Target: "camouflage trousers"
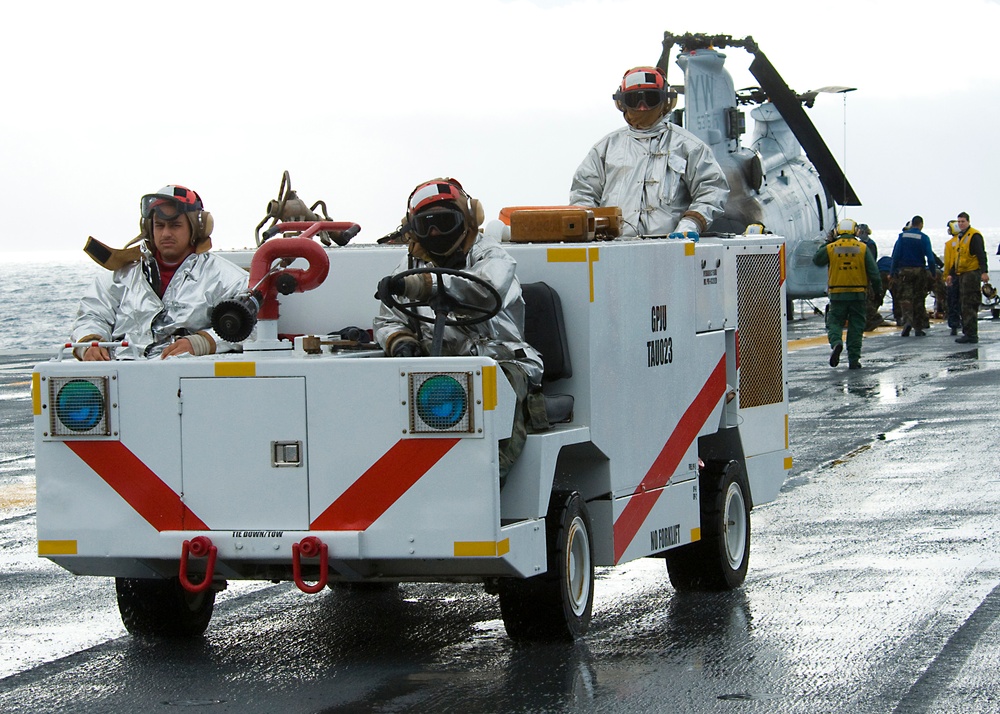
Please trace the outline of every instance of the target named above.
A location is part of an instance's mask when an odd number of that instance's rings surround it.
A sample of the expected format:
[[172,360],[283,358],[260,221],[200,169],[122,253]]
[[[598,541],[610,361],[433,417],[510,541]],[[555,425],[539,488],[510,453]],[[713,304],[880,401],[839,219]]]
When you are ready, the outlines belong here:
[[977,270],[958,274],[958,281],[960,292],[961,318],[961,324],[963,335],[970,337],[978,337],[978,315],[982,301],[981,283],[981,273]]
[[501,487],[504,484],[506,477],[525,446],[527,433],[534,433],[547,430],[549,426],[543,395],[539,390],[533,388],[524,369],[517,362],[501,361],[499,365],[515,392],[516,400],[511,436],[499,442],[499,451],[498,455]]
[[924,268],[914,267],[907,267],[901,269],[895,278],[896,282],[895,296],[899,299],[902,323],[904,328],[909,326],[919,330],[929,326],[929,322],[926,310],[926,299],[928,291],[928,274]]

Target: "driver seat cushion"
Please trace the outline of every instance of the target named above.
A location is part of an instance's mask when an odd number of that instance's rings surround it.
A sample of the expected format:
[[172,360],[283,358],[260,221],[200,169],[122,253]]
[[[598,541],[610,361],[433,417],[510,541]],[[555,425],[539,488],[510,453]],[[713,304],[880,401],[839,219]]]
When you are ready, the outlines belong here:
[[[523,283],[521,288],[525,306],[525,340],[541,354],[543,365],[543,384],[572,376],[572,366],[560,299],[557,292],[545,282]],[[549,424],[571,421],[574,401],[573,395],[561,394],[543,394]]]

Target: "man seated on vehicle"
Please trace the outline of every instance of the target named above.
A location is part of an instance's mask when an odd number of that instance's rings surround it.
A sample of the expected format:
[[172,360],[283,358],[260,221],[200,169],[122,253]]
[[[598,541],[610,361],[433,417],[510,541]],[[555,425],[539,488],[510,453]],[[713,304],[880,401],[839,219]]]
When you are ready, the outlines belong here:
[[[439,178],[418,185],[409,197],[402,230],[408,245],[408,254],[391,276],[383,280],[382,288],[406,301],[426,303],[437,291],[439,278],[445,292],[461,303],[487,310],[494,306],[495,297],[480,284],[454,275],[433,276],[427,273],[401,276],[397,273],[418,268],[445,268],[459,270],[481,279],[496,289],[501,298],[498,313],[490,319],[472,325],[444,327],[441,354],[455,356],[480,355],[496,359],[517,395],[512,436],[500,443],[500,474],[503,481],[523,447],[528,423],[536,430],[548,427],[540,392],[543,364],[539,353],[524,341],[524,303],[519,282],[515,274],[515,262],[496,238],[479,232],[484,212],[479,202],[468,195],[456,179]],[[429,353],[433,338],[433,311],[427,306],[416,307],[416,311],[428,317],[430,322],[412,320],[402,313],[383,304],[379,315],[374,320],[374,336],[387,355],[394,357],[413,357]]]
[[627,71],[613,100],[628,124],[604,136],[588,153],[573,177],[569,199],[570,204],[594,207],[616,206],[621,208],[623,220],[622,237],[701,233],[723,212],[729,189],[725,175],[710,147],[692,133],[669,121],[667,117],[676,102],[676,93],[668,87],[664,72],[656,67],[637,67]]
[[111,272],[100,275],[82,297],[72,333],[72,342],[127,342],[127,346],[115,349],[113,354],[106,348],[96,345],[75,348],[75,356],[85,362],[183,354],[203,355],[234,350],[236,346],[222,340],[211,328],[211,311],[219,301],[236,296],[247,288],[248,274],[229,260],[210,254],[213,220],[197,193],[182,186],[170,185],[140,198],[141,233],[122,250],[115,250],[91,239],[84,250]]

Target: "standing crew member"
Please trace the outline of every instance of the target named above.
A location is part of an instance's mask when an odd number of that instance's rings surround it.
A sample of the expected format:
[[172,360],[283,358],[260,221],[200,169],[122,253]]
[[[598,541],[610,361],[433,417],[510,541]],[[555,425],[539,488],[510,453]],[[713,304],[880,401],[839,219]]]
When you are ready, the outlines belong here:
[[627,125],[606,135],[590,150],[573,177],[569,200],[571,204],[592,207],[616,206],[621,208],[623,220],[622,237],[701,233],[723,212],[729,189],[725,176],[710,147],[691,133],[666,119],[676,100],[676,93],[668,88],[664,72],[656,67],[637,67],[627,71],[614,97],[615,106],[623,113]]
[[96,345],[75,348],[77,359],[98,361],[184,354],[202,355],[234,350],[237,346],[224,341],[211,329],[211,311],[218,302],[238,295],[247,288],[248,273],[224,258],[209,253],[214,222],[197,193],[182,186],[170,185],[140,198],[141,232],[124,250],[114,250],[92,239],[84,250],[112,273],[101,274],[81,299],[72,334],[72,342],[128,342],[113,352]]
[[947,223],[948,239],[945,244],[943,272],[945,276],[947,321],[951,336],[955,336],[962,325],[960,299],[960,293],[956,270],[959,238],[958,224],[956,220],[952,220]]
[[932,277],[936,272],[936,264],[929,237],[922,232],[923,218],[918,215],[913,217],[909,224],[909,228],[900,233],[893,249],[891,275],[896,285],[895,296],[899,299],[903,324],[902,337],[909,337],[912,328],[916,330],[916,336],[925,336],[924,327],[930,324],[926,312],[926,299],[928,291],[928,270]]
[[954,340],[958,343],[978,343],[978,314],[982,300],[981,284],[989,282],[988,267],[984,238],[978,230],[970,226],[969,216],[965,211],[957,215],[958,239],[956,254],[955,278],[949,275],[948,282],[958,282],[960,295],[962,331],[963,335]]
[[855,220],[843,219],[837,223],[835,240],[821,247],[812,258],[815,265],[828,265],[829,311],[827,321],[828,338],[832,351],[829,362],[832,368],[837,366],[843,349],[842,326],[847,321],[847,346],[850,369],[861,369],[860,359],[866,315],[867,285],[871,284],[877,292],[881,289],[881,282],[875,260],[862,242],[857,239]]

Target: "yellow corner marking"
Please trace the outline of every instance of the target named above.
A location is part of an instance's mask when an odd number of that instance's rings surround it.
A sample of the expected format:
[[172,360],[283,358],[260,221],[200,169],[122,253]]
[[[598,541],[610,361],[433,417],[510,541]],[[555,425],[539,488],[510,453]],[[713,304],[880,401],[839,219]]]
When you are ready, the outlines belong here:
[[787,450],[789,447],[789,416],[786,412],[784,419],[785,435],[785,443],[784,448]]
[[255,362],[215,362],[215,377],[252,377],[256,375],[255,366]]
[[694,542],[699,541],[701,538],[700,527],[696,527],[691,529],[691,541]]
[[588,265],[588,273],[590,296],[590,302],[594,302],[594,285],[593,264],[599,261],[599,255],[600,249],[596,247],[588,248],[549,248],[547,251],[547,262],[554,262],[564,263],[573,262],[586,262]]
[[38,540],[38,556],[61,555],[77,555],[77,540]]
[[509,538],[499,542],[492,541],[460,542],[454,542],[454,555],[457,557],[492,557],[501,556],[509,552]]
[[689,241],[685,243],[685,256],[695,256],[695,243]]
[[793,458],[789,456],[790,457],[785,457],[784,462],[784,469],[786,470],[790,470],[793,466]]
[[36,417],[41,414],[41,395],[40,374],[37,372],[32,372],[32,399],[33,413]]
[[484,366],[482,372],[482,383],[483,405],[484,411],[490,411],[496,408],[497,400],[497,370],[496,366]]

